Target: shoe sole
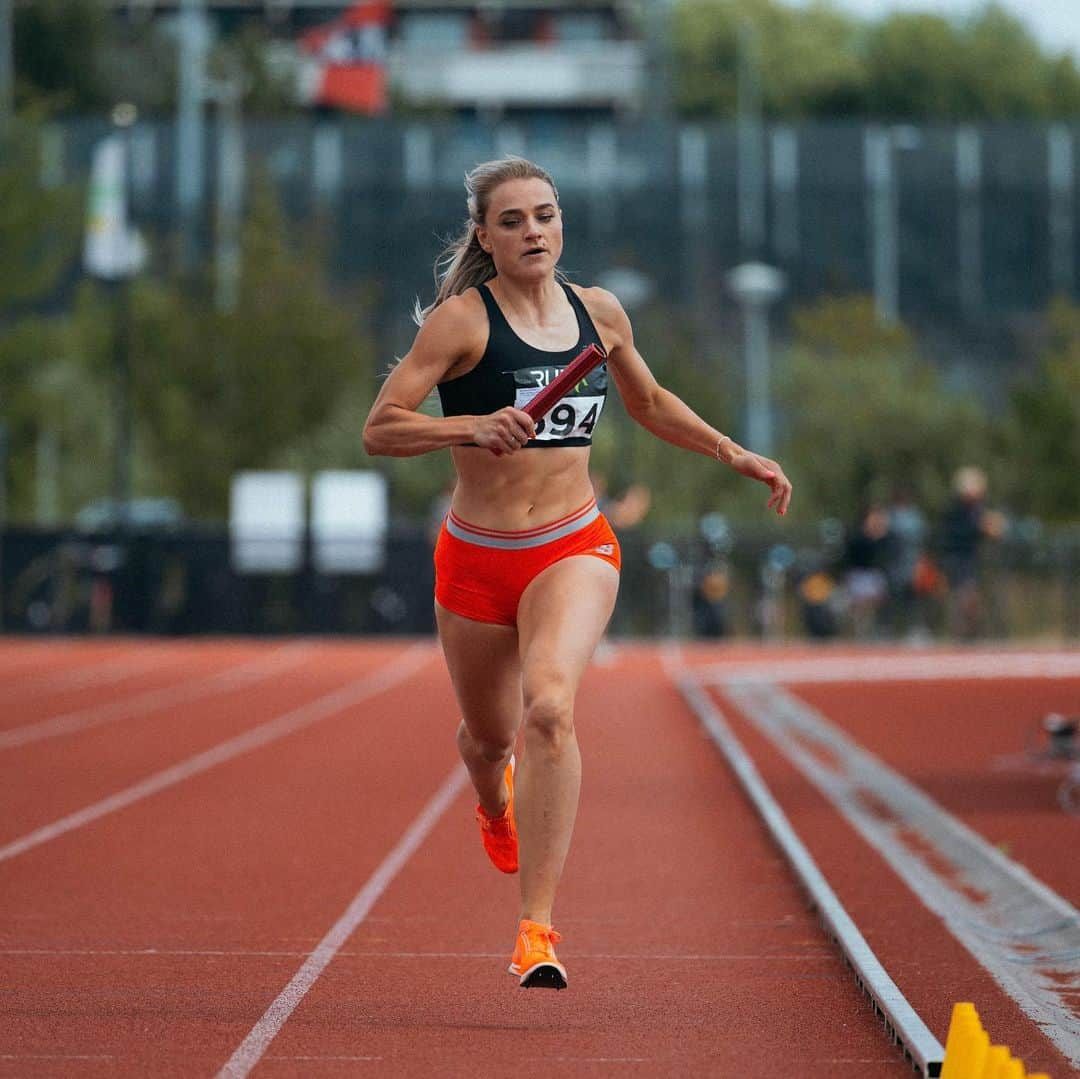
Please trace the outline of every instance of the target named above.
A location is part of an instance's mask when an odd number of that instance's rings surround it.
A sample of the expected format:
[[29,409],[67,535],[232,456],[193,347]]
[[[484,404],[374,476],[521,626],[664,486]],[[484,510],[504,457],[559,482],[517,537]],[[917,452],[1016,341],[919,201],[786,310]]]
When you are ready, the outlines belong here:
[[[520,976],[519,987],[524,989],[541,988],[559,990],[567,988],[567,978],[564,970],[552,964],[542,963],[535,966],[524,974]],[[509,972],[516,975],[520,973],[509,967]]]

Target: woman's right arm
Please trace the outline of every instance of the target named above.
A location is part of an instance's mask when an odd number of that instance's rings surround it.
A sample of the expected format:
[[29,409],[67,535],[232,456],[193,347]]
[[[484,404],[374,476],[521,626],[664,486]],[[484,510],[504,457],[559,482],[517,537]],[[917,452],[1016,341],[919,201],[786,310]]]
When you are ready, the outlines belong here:
[[490,449],[497,454],[515,452],[535,431],[531,417],[517,409],[507,407],[487,416],[432,417],[416,411],[422,402],[455,365],[484,346],[483,327],[466,297],[451,297],[429,314],[417,334],[411,349],[385,380],[367,418],[363,432],[363,447],[368,454],[398,457],[416,456],[435,450],[471,443]]

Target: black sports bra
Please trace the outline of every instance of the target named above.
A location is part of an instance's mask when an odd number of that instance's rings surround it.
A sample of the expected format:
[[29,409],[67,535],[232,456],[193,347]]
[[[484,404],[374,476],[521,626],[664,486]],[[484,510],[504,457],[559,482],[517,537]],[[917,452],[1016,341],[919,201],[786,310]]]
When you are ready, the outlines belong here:
[[[561,351],[542,350],[529,345],[515,334],[486,284],[478,288],[488,314],[489,336],[485,352],[477,365],[462,376],[437,384],[444,416],[489,414],[507,406],[522,408],[590,343],[604,346],[582,301],[567,284],[560,282],[575,312],[579,329],[578,341],[572,348]],[[536,436],[523,448],[542,448],[556,446],[590,446],[594,429],[603,409],[607,392],[607,364],[601,364],[536,423]]]

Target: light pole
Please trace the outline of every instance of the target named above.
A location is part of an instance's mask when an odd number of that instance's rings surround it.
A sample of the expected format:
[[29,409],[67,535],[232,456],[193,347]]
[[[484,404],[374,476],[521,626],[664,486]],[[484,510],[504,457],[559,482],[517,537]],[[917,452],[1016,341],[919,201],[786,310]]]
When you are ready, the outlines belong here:
[[112,114],[114,132],[98,144],[92,165],[84,264],[88,273],[104,281],[112,292],[114,307],[113,347],[115,441],[113,467],[113,495],[116,506],[116,528],[122,529],[130,490],[131,456],[130,380],[130,281],[146,259],[141,239],[128,223],[128,187],[131,128],[137,117],[136,107],[128,102],[115,105]]
[[767,456],[771,455],[773,442],[771,407],[768,309],[784,292],[786,281],[783,272],[763,263],[749,262],[738,266],[727,275],[727,286],[741,307],[744,330],[744,355],[746,378],[746,412],[744,428],[748,446],[752,451]]
[[[117,529],[122,532],[127,522],[128,504],[131,494],[131,278],[136,266],[132,252],[127,251],[128,261],[113,285],[116,306],[114,336],[115,410],[116,432],[113,481]],[[124,103],[114,107],[112,118],[123,144],[122,165],[119,181],[123,198],[126,205],[130,171],[130,132],[137,116],[135,106]],[[127,245],[132,242],[128,232],[123,239]]]
[[185,272],[193,271],[198,259],[197,227],[204,196],[204,104],[207,57],[210,39],[204,0],[179,0],[179,77],[176,131],[176,192],[180,265]]

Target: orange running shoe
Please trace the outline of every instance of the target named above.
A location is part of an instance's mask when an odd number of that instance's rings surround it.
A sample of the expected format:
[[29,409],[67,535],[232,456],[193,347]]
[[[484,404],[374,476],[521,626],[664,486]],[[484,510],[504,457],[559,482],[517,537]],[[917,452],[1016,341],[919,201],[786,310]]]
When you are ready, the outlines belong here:
[[522,920],[519,924],[515,947],[508,971],[520,978],[520,988],[546,988],[560,990],[567,987],[566,971],[555,955],[554,944],[561,942],[561,935],[550,926],[528,920]]
[[516,827],[513,816],[513,777],[515,762],[512,755],[505,771],[505,780],[508,790],[508,803],[502,815],[498,817],[489,817],[478,804],[476,811],[476,818],[480,825],[483,846],[491,862],[501,871],[508,874],[518,873],[518,844]]

